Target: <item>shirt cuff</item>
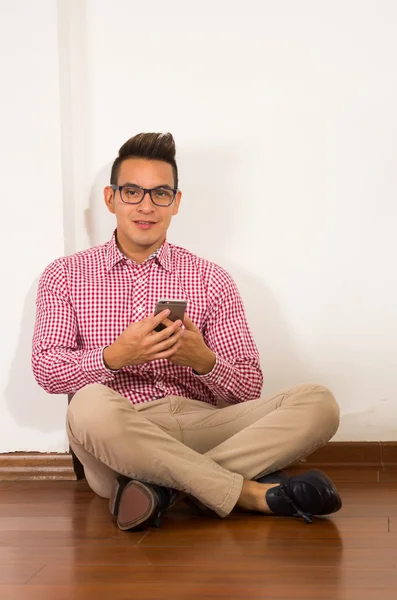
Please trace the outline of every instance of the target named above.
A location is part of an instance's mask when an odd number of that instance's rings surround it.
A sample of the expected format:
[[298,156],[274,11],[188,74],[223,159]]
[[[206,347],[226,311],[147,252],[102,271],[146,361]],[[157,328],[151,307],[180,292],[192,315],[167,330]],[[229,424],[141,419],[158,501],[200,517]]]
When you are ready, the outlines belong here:
[[215,387],[219,386],[226,387],[232,375],[231,371],[232,369],[230,365],[227,361],[220,357],[216,356],[215,364],[212,370],[208,373],[203,375],[199,374],[193,370],[193,372],[197,378],[204,383],[209,387]]
[[103,353],[105,347],[85,352],[81,364],[83,370],[88,380],[92,383],[105,383],[114,379],[117,371],[113,371],[107,368],[104,362]]

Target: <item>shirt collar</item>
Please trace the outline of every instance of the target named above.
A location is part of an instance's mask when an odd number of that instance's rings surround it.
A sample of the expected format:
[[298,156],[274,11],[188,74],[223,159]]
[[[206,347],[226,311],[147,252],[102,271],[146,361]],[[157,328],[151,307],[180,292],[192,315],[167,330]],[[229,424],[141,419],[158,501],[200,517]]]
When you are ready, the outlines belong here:
[[118,247],[116,239],[116,230],[115,230],[110,241],[108,245],[107,254],[107,266],[108,272],[118,263],[124,260],[125,256],[121,252]]
[[[118,263],[126,259],[118,247],[116,239],[116,230],[115,230],[109,243],[107,254],[107,269],[109,271]],[[146,260],[155,259],[166,271],[172,271],[171,255],[169,244],[167,240],[165,240],[162,246]]]
[[165,240],[163,244],[159,249],[156,256],[156,259],[161,266],[166,270],[168,271],[172,271],[171,250],[169,244],[167,240]]

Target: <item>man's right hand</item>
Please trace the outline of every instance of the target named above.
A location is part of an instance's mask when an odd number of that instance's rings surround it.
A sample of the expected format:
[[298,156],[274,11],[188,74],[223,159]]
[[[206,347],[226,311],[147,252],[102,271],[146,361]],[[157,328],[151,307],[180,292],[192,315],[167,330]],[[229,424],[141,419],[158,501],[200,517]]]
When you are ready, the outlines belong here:
[[163,320],[169,316],[170,310],[167,309],[155,316],[152,315],[138,322],[129,325],[116,340],[113,344],[104,349],[103,356],[106,367],[112,370],[117,370],[128,365],[137,365],[159,359],[169,359],[179,349],[179,342],[183,331],[181,327],[182,321],[177,321],[159,332],[153,331]]

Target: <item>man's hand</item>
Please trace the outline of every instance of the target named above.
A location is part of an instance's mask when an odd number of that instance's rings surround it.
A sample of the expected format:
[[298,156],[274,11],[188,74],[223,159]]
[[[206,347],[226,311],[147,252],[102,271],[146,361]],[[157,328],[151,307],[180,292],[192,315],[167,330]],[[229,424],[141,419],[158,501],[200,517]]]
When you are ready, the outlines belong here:
[[[105,365],[112,370],[118,370],[124,366],[141,364],[158,359],[171,359],[178,350],[182,334],[181,321],[173,322],[165,318],[170,315],[170,310],[167,309],[155,316],[151,315],[141,321],[131,324],[126,328],[112,345],[104,349],[103,356]],[[166,328],[159,332],[153,330],[166,319]]]
[[[180,341],[175,351],[169,359],[173,363],[180,366],[188,366],[192,368],[199,374],[205,374],[210,372],[214,367],[216,360],[215,355],[207,346],[199,330],[193,322],[186,316],[183,322],[185,329],[181,330],[182,334]],[[164,324],[168,326],[172,322],[168,319],[164,319]]]

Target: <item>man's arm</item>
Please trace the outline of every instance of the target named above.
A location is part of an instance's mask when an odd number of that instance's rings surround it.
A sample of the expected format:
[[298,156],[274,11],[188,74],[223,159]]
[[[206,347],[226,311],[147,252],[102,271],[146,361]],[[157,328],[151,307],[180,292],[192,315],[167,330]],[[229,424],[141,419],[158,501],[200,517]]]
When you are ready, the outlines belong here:
[[260,398],[263,380],[258,351],[247,323],[243,303],[235,283],[227,272],[216,266],[208,289],[209,313],[207,321],[201,333],[191,320],[185,318],[185,329],[180,348],[170,360],[177,365],[190,367],[195,375],[211,390],[215,396],[229,403],[235,403]]
[[104,347],[86,351],[78,349],[77,338],[78,329],[76,316],[69,297],[67,277],[63,263],[55,260],[44,272],[39,281],[36,304],[36,319],[33,339],[32,362],[33,373],[38,384],[49,393],[73,393],[86,385],[94,383],[105,383],[114,379],[115,373],[105,367],[103,356]]
[[263,374],[261,369],[259,353],[248,325],[246,318],[243,302],[235,282],[227,272],[218,267],[214,273],[211,287],[214,298],[211,304],[209,317],[203,336],[205,343],[215,353],[215,364],[212,370],[204,375],[197,375],[211,390],[213,394],[229,403],[235,403],[260,398],[263,382]]

